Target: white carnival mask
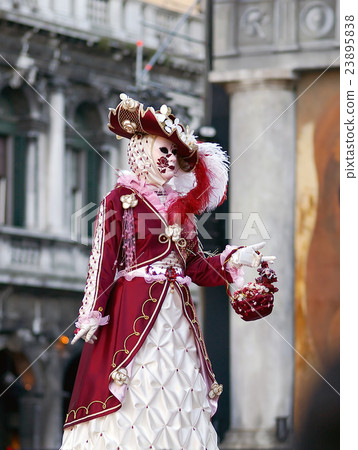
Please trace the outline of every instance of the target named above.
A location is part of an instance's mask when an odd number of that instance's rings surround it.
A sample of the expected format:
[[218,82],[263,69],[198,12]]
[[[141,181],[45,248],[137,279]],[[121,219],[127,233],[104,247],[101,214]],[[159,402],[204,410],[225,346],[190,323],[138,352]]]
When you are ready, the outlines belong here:
[[130,168],[141,179],[143,179],[150,184],[161,186],[171,179],[178,170],[177,154],[176,146],[169,140],[162,137],[150,135],[143,135],[137,134],[132,137],[129,143],[127,152]]
[[156,137],[152,149],[152,158],[161,177],[167,182],[174,176],[178,169],[177,152],[176,145],[167,139],[162,137]]

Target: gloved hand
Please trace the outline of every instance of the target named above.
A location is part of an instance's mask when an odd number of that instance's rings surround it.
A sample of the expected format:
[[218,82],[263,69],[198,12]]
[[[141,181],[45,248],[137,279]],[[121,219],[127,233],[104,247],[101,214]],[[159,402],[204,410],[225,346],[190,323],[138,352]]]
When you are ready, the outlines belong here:
[[107,324],[109,320],[109,316],[102,317],[102,314],[98,311],[93,311],[87,315],[81,315],[75,325],[77,327],[75,336],[71,342],[72,345],[77,342],[82,337],[85,341],[85,342],[93,344],[97,339],[95,333],[99,327]]
[[99,326],[100,325],[94,324],[88,324],[90,323],[81,325],[81,328],[77,329],[78,330],[71,342],[72,345],[76,343],[80,338],[82,338],[88,343],[93,344],[97,339],[98,338],[94,335],[97,330]]
[[239,266],[243,265],[255,268],[259,266],[261,262],[266,261],[271,263],[277,258],[274,256],[262,256],[258,250],[264,247],[266,243],[262,242],[260,243],[244,247],[239,249],[231,256],[230,261],[234,266]]

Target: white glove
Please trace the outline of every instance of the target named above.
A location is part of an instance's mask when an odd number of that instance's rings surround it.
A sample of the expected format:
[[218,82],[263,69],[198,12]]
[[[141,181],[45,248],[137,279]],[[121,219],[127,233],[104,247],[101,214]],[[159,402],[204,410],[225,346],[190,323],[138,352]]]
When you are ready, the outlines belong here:
[[257,244],[256,244],[245,247],[239,249],[231,256],[230,261],[233,265],[238,266],[243,265],[255,268],[259,266],[261,262],[266,261],[271,263],[277,258],[274,256],[265,256],[264,258],[258,250],[264,247],[266,243],[262,242]]
[[72,344],[76,343],[80,338],[84,338],[85,342],[93,344],[98,338],[94,335],[100,325],[101,326],[106,325],[109,321],[109,316],[102,317],[102,314],[98,311],[93,311],[87,315],[80,315],[75,325],[78,331],[71,343]]
[[88,343],[93,344],[97,339],[98,338],[94,335],[97,330],[99,326],[96,324],[83,324],[71,342],[72,345],[77,342],[80,338],[82,338]]

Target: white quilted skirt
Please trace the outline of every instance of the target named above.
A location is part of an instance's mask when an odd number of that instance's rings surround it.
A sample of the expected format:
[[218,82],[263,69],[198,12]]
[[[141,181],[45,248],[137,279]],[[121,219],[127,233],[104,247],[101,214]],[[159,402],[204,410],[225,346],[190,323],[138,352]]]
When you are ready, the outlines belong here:
[[79,424],[64,431],[62,450],[124,450],[146,449],[167,450],[186,449],[191,450],[202,449],[217,450],[217,436],[210,420],[211,409],[207,397],[207,387],[200,372],[200,362],[195,343],[194,334],[184,314],[181,300],[177,292],[168,293],[156,322],[136,356],[132,366],[131,374],[122,408],[111,414]]

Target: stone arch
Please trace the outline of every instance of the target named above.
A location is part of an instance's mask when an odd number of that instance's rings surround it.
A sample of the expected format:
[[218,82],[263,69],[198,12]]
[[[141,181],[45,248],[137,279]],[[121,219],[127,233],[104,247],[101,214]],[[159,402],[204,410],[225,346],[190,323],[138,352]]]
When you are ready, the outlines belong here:
[[97,103],[98,102],[86,100],[88,99],[75,103],[77,104],[71,107],[71,113],[68,121],[71,123],[72,127],[67,127],[66,132],[67,138],[77,146],[82,148],[87,146],[99,149],[101,148],[106,138],[104,131],[104,122],[103,117]]
[[[8,85],[0,90],[0,120],[3,124],[2,128],[8,128],[10,132],[14,132],[16,127],[20,121],[30,116],[30,106],[27,97],[24,93],[22,88],[13,88]],[[0,129],[1,132],[1,126]]]
[[40,118],[43,113],[41,106],[44,100],[32,89],[28,86],[22,86],[17,88],[13,88],[8,82],[6,82],[0,85],[0,97],[2,97],[2,101],[3,103],[7,101],[11,103],[9,106],[14,114],[15,113],[17,117],[36,118]]
[[83,133],[87,133],[91,130],[97,130],[102,127],[102,119],[100,114],[96,103],[87,101],[84,101],[79,104],[76,109],[74,115],[74,124],[77,129]]
[[[119,102],[119,95],[108,95],[92,87],[84,87],[76,89],[72,87],[66,93],[66,117],[69,123],[78,131],[85,135],[90,135],[90,130],[84,126],[84,119],[86,119],[91,123],[95,117],[96,127],[93,134],[97,145],[100,145],[104,143],[111,144],[112,140],[112,134],[107,127],[108,119],[108,111],[109,107],[115,107]],[[70,135],[74,132],[71,127],[67,127],[66,133]],[[77,129],[78,123],[83,131]],[[82,114],[82,118],[78,116]]]
[[23,400],[33,388],[36,382],[34,373],[29,366],[29,362],[23,351],[19,350],[13,351],[5,347],[0,350],[0,391],[2,394],[0,398],[0,422],[2,426],[0,428],[0,450],[4,450],[7,448],[16,448],[16,444],[20,443],[21,437],[21,433],[20,426],[15,424],[19,423],[20,413]]
[[37,89],[37,92],[31,87],[26,84],[21,87],[23,93],[27,100],[30,110],[29,114],[31,118],[43,120],[45,121],[46,119],[45,115],[47,115],[49,106],[48,105],[45,98],[41,94]]

